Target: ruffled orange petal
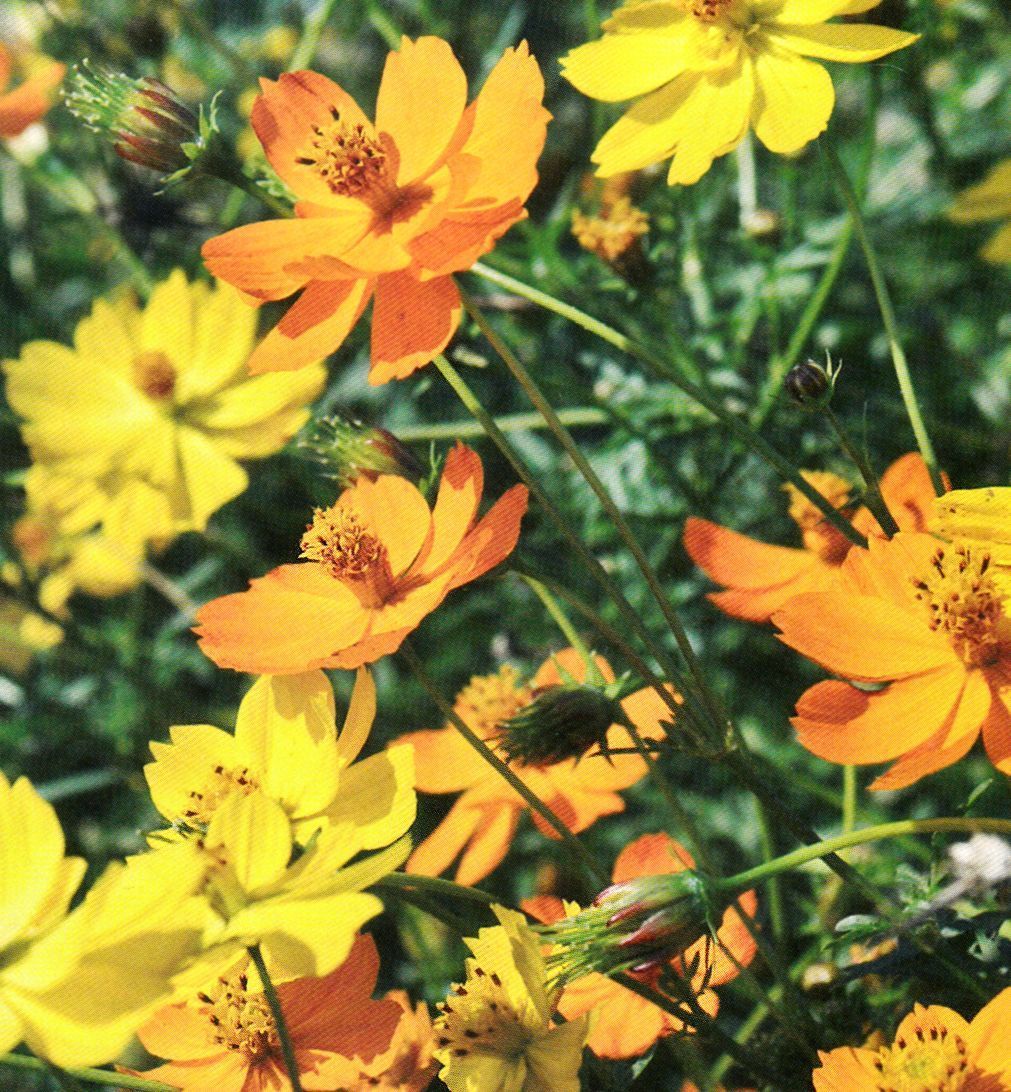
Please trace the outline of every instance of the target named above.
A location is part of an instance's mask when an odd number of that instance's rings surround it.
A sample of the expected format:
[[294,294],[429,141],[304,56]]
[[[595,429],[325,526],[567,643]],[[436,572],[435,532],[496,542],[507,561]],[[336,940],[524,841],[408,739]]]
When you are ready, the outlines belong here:
[[907,612],[880,598],[841,592],[831,593],[808,593],[792,599],[772,617],[773,624],[778,627],[780,640],[828,670],[850,679],[871,682],[896,680],[961,663],[944,637],[930,630],[924,619]]
[[[931,535],[900,531],[891,540],[871,536],[867,548],[850,550],[840,570],[846,587],[862,595],[873,596],[886,600],[903,610],[908,610],[914,601],[913,578],[922,577],[930,568],[939,544]],[[913,609],[918,619],[920,612],[918,604]]]
[[455,284],[449,276],[422,282],[407,273],[391,273],[380,277],[377,283],[372,325],[370,385],[381,385],[392,379],[404,378],[427,364],[448,345],[459,324],[461,312],[460,296]]
[[944,726],[961,695],[965,678],[964,668],[958,665],[921,676],[895,682],[881,692],[866,693],[846,683],[833,680],[820,683],[808,690],[798,702],[797,714],[792,720],[802,746],[827,761],[857,765],[887,761],[914,749],[934,735]]
[[448,869],[472,836],[484,817],[481,809],[470,806],[466,794],[456,801],[446,816],[432,833],[414,849],[404,868],[409,873],[437,876]]
[[828,1052],[819,1051],[821,1066],[811,1074],[815,1092],[855,1092],[859,1089],[865,1088],[869,1090],[876,1088],[881,1075],[876,1065],[879,1052],[861,1048],[841,1047]]
[[[538,669],[530,683],[533,689],[559,685],[565,681],[562,672],[578,682],[584,682],[586,678],[586,665],[581,655],[572,648],[566,648],[552,654]],[[603,656],[596,654],[593,658],[605,682],[610,683],[615,679],[613,670]]]
[[[624,754],[612,755],[610,759],[595,752],[583,758],[562,763],[553,768],[554,775],[559,781],[563,779],[576,790],[586,793],[610,793],[627,788],[639,781],[647,772],[646,764],[642,758],[634,754]],[[614,732],[614,744],[625,748],[631,745],[627,735],[620,737]],[[609,743],[613,742],[609,734]]]
[[524,485],[516,485],[507,490],[466,537],[460,548],[463,563],[455,570],[450,583],[450,590],[476,579],[497,565],[513,551],[518,540],[521,521],[527,509],[528,491]]
[[353,644],[364,631],[370,617],[353,593],[335,580],[318,564],[285,565],[250,583],[249,590],[210,601],[197,612],[195,629],[202,651],[219,666],[260,674],[288,674],[330,666],[342,650]]
[[880,478],[880,488],[887,507],[902,531],[925,532],[932,515],[935,493],[926,464],[918,451],[902,456],[890,465]]
[[618,883],[643,876],[675,873],[694,867],[694,860],[685,848],[665,833],[654,833],[641,836],[625,847],[618,855],[612,873],[613,882]]
[[965,1037],[969,1045],[972,1057],[977,1068],[985,1073],[1006,1075],[1008,1070],[1007,1031],[1011,1024],[1011,988],[1005,988],[983,1007],[972,1020]]
[[249,359],[248,366],[251,373],[295,370],[320,361],[338,350],[360,317],[372,294],[373,282],[366,280],[345,280],[341,281],[316,281],[309,283],[278,324],[256,348]]
[[179,1061],[189,1061],[208,1058],[222,1053],[223,1048],[212,1040],[213,1028],[206,1016],[190,1005],[176,1004],[160,1009],[149,1022],[138,1030],[137,1035],[146,1050],[154,1056]]
[[[724,912],[717,933],[718,942],[712,955],[711,967],[704,975],[703,981],[711,986],[721,985],[734,979],[739,973],[738,964],[746,967],[752,962],[757,950],[756,941],[742,919],[736,907],[732,906]],[[739,898],[740,905],[746,915],[754,922],[757,912],[757,897],[754,889],[743,893]],[[685,962],[690,964],[690,958],[686,953]]]
[[173,1062],[138,1074],[146,1079],[164,1083],[191,1092],[245,1092],[249,1068],[247,1063],[239,1052],[229,1052],[222,1050],[219,1054],[200,1060]]
[[989,759],[1000,772],[1011,775],[1011,689],[1005,689],[998,699],[994,700],[987,718],[982,725],[983,742]]
[[353,98],[335,83],[321,74],[304,70],[282,74],[276,82],[261,79],[261,94],[254,103],[251,119],[254,130],[272,167],[282,179],[299,197],[329,205],[347,205],[348,199],[334,195],[315,167],[297,162],[314,139],[313,126],[325,127],[334,123],[336,111],[341,120],[351,125],[361,125],[371,134],[373,126]]
[[483,491],[483,467],[476,453],[458,441],[447,457],[442,473],[435,505],[432,510],[431,537],[418,557],[416,566],[418,573],[434,573],[450,559],[459,547],[476,515]]
[[397,738],[397,744],[409,744],[414,747],[415,765],[415,787],[422,792],[431,793],[461,792],[486,779],[489,774],[495,775],[488,764],[455,728],[416,731]]
[[586,1012],[593,1012],[594,1016],[587,1044],[598,1057],[617,1060],[633,1058],[645,1053],[661,1038],[675,1029],[675,1020],[662,1009],[620,985],[598,975],[589,975],[566,988],[559,1004],[559,1011],[568,1019],[574,1019]]
[[549,924],[562,920],[566,916],[564,902],[555,896],[545,895],[538,895],[521,901],[520,907],[525,913],[539,922]]
[[792,581],[817,561],[816,557],[808,551],[766,544],[709,521],[690,516],[685,525],[683,539],[686,550],[693,562],[717,583],[730,588],[765,589]]
[[459,861],[455,878],[457,883],[469,886],[475,885],[493,872],[505,858],[514,837],[521,810],[503,801],[495,810],[482,812],[482,819]]
[[403,37],[399,50],[389,53],[380,85],[376,110],[376,131],[392,136],[399,155],[397,184],[402,187],[429,174],[444,156],[460,124],[467,98],[467,82],[465,74],[447,42],[437,37],[425,36],[415,42]]
[[54,62],[44,69],[25,81],[13,91],[0,97],[0,137],[9,138],[19,134],[47,113],[52,104],[54,90],[62,80],[66,71],[66,65]]
[[340,215],[308,219],[269,220],[242,226],[207,240],[201,250],[206,265],[213,274],[251,296],[261,300],[278,300],[289,296],[314,278],[312,272],[299,267],[308,259],[342,255],[361,239],[370,226],[372,214],[365,206],[358,204]]
[[812,591],[824,592],[832,590],[839,577],[838,568],[827,565],[812,555],[812,564],[797,577],[785,583],[764,589],[736,588],[707,594],[707,598],[727,615],[745,621],[760,623],[767,623],[774,614],[796,597]]

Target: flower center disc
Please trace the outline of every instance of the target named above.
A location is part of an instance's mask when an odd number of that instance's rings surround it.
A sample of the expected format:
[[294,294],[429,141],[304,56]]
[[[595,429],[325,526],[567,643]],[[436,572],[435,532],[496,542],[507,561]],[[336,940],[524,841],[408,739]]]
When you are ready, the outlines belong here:
[[967,1077],[971,1082],[971,1076],[968,1072],[967,1047],[961,1037],[944,1027],[931,1026],[925,1028],[917,1027],[914,1039],[899,1038],[893,1047],[884,1049],[875,1065],[881,1072],[881,1088],[901,1092],[958,1092],[967,1086]]
[[246,767],[228,768],[218,764],[213,770],[211,776],[201,790],[194,790],[189,793],[189,805],[180,817],[188,823],[208,824],[218,807],[236,791],[248,796],[260,787]]
[[333,121],[325,126],[312,126],[314,136],[308,147],[295,161],[301,165],[313,167],[334,195],[367,198],[376,191],[386,191],[387,154],[380,144],[361,123],[352,124],[340,120],[339,112],[333,110]]
[[531,1035],[520,1021],[497,974],[485,972],[480,966],[474,966],[465,985],[455,986],[453,999],[439,1004],[441,1014],[435,1024],[439,1047],[449,1047],[454,1056],[463,1057],[473,1053],[494,1055],[508,1059],[520,1057],[531,1040]]
[[133,376],[136,387],[154,401],[164,401],[170,399],[174,392],[176,381],[176,370],[168,356],[160,351],[154,350],[141,353],[133,360]]
[[274,1021],[263,995],[247,992],[248,981],[244,973],[220,979],[214,995],[201,994],[200,999],[209,1007],[204,1012],[214,1028],[213,1039],[228,1051],[241,1052],[248,1064],[255,1064],[279,1053],[280,1045]]

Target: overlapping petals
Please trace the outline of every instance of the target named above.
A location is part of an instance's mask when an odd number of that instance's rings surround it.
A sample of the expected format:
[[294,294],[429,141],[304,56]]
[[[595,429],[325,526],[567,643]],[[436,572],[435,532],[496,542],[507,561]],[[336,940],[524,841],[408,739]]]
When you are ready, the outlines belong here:
[[275,82],[264,80],[252,114],[253,126],[271,165],[298,198],[295,220],[247,225],[210,240],[202,250],[211,272],[259,300],[283,299],[301,290],[301,295],[256,350],[249,364],[254,372],[292,370],[337,350],[373,298],[370,383],[405,377],[432,360],[448,344],[459,323],[461,304],[451,274],[467,269],[525,214],[524,203],[537,181],[535,165],[544,142],[548,116],[542,106],[543,78],[525,43],[504,53],[473,103],[467,106],[467,79],[448,44],[437,37],[406,40],[388,57],[380,85],[374,124],[342,88],[317,72],[286,72]]
[[261,673],[286,674],[322,667],[354,668],[396,651],[406,636],[457,587],[474,580],[502,561],[514,549],[528,498],[525,486],[514,486],[479,520],[477,513],[483,490],[483,468],[476,453],[459,443],[446,459],[435,503],[431,510],[419,490],[405,479],[391,475],[361,478],[328,509],[318,511],[303,540],[303,563],[283,566],[252,582],[248,591],[211,601],[196,614],[202,650],[220,666]]
[[750,127],[772,152],[796,153],[825,129],[834,104],[834,88],[826,70],[810,58],[854,63],[874,60],[913,43],[918,36],[876,25],[827,23],[834,16],[864,11],[877,5],[860,0],[825,3],[802,0],[708,0],[704,3],[642,2],[634,0],[621,7],[604,25],[605,37],[574,49],[562,61],[564,75],[585,95],[608,102],[640,99],[602,138],[592,156],[601,176],[610,176],[672,158],[667,182],[687,184],[697,181],[718,157],[734,149]]

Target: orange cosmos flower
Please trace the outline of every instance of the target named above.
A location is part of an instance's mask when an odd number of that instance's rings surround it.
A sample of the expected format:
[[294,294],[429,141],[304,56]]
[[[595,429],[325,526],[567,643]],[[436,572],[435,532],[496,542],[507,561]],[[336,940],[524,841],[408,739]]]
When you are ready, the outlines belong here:
[[1008,1043],[1007,1031],[1011,1017],[1011,989],[1005,989],[989,1002],[970,1023],[951,1009],[941,1006],[915,1006],[899,1025],[892,1045],[876,1049],[844,1047],[819,1053],[821,1065],[812,1075],[815,1092],[876,1092],[880,1089],[935,1089],[947,1092],[1003,1092],[1011,1087],[1011,1048]]
[[62,63],[46,60],[39,64],[16,89],[3,93],[10,83],[13,59],[9,50],[0,42],[0,138],[15,137],[47,113],[51,106],[55,89],[63,78],[66,68]]
[[[831,585],[852,544],[825,519],[823,513],[791,484],[783,486],[790,499],[789,513],[803,535],[803,548],[792,548],[766,544],[706,520],[690,517],[685,525],[684,544],[689,556],[708,576],[728,590],[708,594],[708,598],[730,616],[753,622],[765,622],[793,596]],[[935,495],[926,466],[918,452],[899,457],[882,476],[879,483],[887,505],[901,530],[925,531]],[[882,533],[871,513],[862,506],[853,511],[850,503],[851,485],[831,472],[802,471],[803,477],[837,509],[847,514],[856,528],[865,535]]]
[[1003,772],[1011,774],[1011,611],[989,571],[989,554],[959,542],[944,544],[926,534],[900,533],[891,540],[871,538],[868,550],[853,549],[842,566],[840,581],[833,588],[796,597],[772,617],[782,641],[835,674],[862,684],[891,684],[873,692],[836,679],[819,683],[800,697],[794,722],[801,744],[820,757],[843,764],[868,764],[900,759],[869,787],[888,790],[903,787],[964,757],[980,734],[992,763]]
[[[561,1014],[571,1020],[591,1011],[594,1015],[587,1044],[600,1058],[627,1059],[646,1053],[660,1038],[686,1030],[686,1023],[604,975],[592,973],[566,986],[558,1006]],[[718,1011],[719,1001],[712,987],[727,983],[738,975],[738,965],[747,966],[755,956],[756,944],[735,909],[726,909],[717,932],[717,944],[706,936],[669,963],[675,973],[689,980],[701,1007],[712,1016]],[[619,853],[612,875],[613,882],[618,883],[645,876],[675,873],[694,867],[692,856],[676,841],[664,833],[642,835]],[[542,922],[554,922],[566,916],[562,901],[552,897],[541,897],[524,901],[521,908]],[[754,890],[740,897],[747,916],[753,918],[758,907]],[[659,968],[635,976],[659,989]]]
[[446,460],[433,509],[414,485],[399,476],[361,477],[328,509],[318,509],[301,542],[303,563],[285,565],[252,582],[247,591],[213,600],[198,611],[196,628],[203,651],[219,666],[260,674],[292,674],[318,668],[354,668],[396,651],[406,636],[457,587],[474,580],[502,561],[515,548],[528,490],[520,484],[507,491],[484,517],[475,522],[483,487],[483,466],[474,451],[458,443]]
[[[262,1092],[290,1088],[274,1021],[263,993],[250,986],[246,958],[191,1001],[162,1008],[137,1034],[148,1052],[172,1061],[137,1075],[179,1087],[184,1092]],[[326,1069],[337,1055],[356,1056],[365,1063],[386,1050],[402,1012],[393,1000],[371,1000],[379,969],[379,957],[371,936],[359,934],[346,961],[326,977],[293,979],[277,986],[279,1000],[292,1041],[302,1086],[307,1090],[335,1088]]]
[[307,70],[283,74],[276,83],[265,80],[252,112],[252,123],[271,165],[297,197],[294,219],[245,225],[205,243],[204,260],[214,273],[259,300],[277,300],[303,293],[250,359],[252,372],[298,369],[337,350],[374,295],[370,383],[404,377],[431,361],[448,343],[459,324],[461,302],[451,274],[469,268],[510,226],[526,215],[523,205],[537,181],[535,165],[544,142],[549,114],[542,108],[543,78],[525,43],[504,52],[475,101],[467,107],[467,80],[448,43],[426,36],[414,42],[406,38],[386,61],[373,124],[345,91],[326,77]]
[[[396,741],[415,746],[416,788],[423,793],[462,793],[438,828],[413,851],[405,870],[426,875],[440,875],[462,853],[456,872],[457,883],[473,885],[488,875],[503,861],[527,804],[466,741],[451,724],[443,729],[414,732]],[[647,770],[644,761],[636,754],[614,754],[610,760],[602,756],[566,760],[552,765],[530,766],[515,761],[510,764],[519,777],[577,834],[602,816],[622,811],[625,804],[618,792],[640,780]],[[578,682],[585,681],[585,665],[575,650],[567,649],[545,662],[527,685],[521,682],[516,670],[506,665],[495,675],[473,678],[456,698],[455,711],[477,735],[492,745],[498,737],[500,724],[532,701],[537,690],[563,683],[563,671]],[[626,698],[621,704],[644,738],[658,738],[664,735],[662,723],[673,719],[669,708],[652,689],[644,689]],[[633,746],[626,729],[614,724],[607,733],[609,749],[627,749]],[[606,681],[615,680],[607,662],[597,656],[597,663]],[[539,816],[533,815],[534,822],[544,835],[558,836]]]

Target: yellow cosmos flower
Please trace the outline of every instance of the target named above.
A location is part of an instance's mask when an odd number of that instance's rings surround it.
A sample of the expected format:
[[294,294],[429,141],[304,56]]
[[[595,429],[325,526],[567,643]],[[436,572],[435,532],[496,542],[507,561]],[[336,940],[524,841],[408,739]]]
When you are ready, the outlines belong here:
[[256,314],[231,287],[192,283],[178,270],[157,286],[143,309],[129,296],[100,300],[76,328],[73,349],[51,341],[29,342],[18,359],[5,362],[9,403],[24,419],[23,436],[36,465],[25,481],[30,506],[56,511],[60,531],[74,533],[104,523],[145,528],[147,538],[165,541],[181,531],[203,529],[212,513],[244,490],[249,479],[237,460],[263,457],[280,449],[308,417],[306,406],[320,391],[326,374],[319,364],[296,374],[248,377],[244,369],[255,339]]
[[953,490],[934,499],[932,516],[928,529],[943,539],[963,541],[974,552],[987,555],[991,578],[1005,596],[1011,600],[1011,487],[984,487],[975,489]]
[[342,729],[338,737],[332,686],[321,670],[290,676],[262,676],[240,703],[234,735],[209,725],[174,726],[170,730],[171,744],[151,743],[154,759],[144,770],[155,806],[176,828],[204,830],[224,800],[260,791],[280,805],[291,821],[296,840],[302,843],[323,826],[346,823],[353,827],[363,849],[388,846],[408,830],[416,814],[412,747],[400,745],[356,763],[376,715],[375,685],[367,668],[359,671]]
[[602,177],[637,169],[671,158],[668,183],[694,184],[708,170],[715,158],[732,151],[751,127],[770,151],[787,154],[796,152],[825,129],[834,105],[834,87],[826,69],[808,58],[854,63],[871,61],[911,44],[918,36],[874,25],[827,23],[834,16],[860,13],[876,6],[879,0],[630,0],[604,24],[605,37],[571,51],[562,61],[564,75],[583,93],[594,99],[614,102],[643,97],[603,136],[592,157]]
[[443,1065],[439,1075],[452,1092],[484,1092],[495,1089],[511,1092],[578,1092],[580,1084],[578,1075],[588,1028],[586,1015],[557,1026],[551,1019],[561,990],[548,988],[540,941],[520,913],[495,906],[499,926],[481,929],[477,938],[464,938],[474,957],[467,960],[467,979],[440,1006],[441,1013],[435,1023],[436,1057]]
[[982,181],[959,194],[950,211],[950,218],[958,223],[971,223],[994,220],[1003,220],[1007,221],[981,250],[981,256],[994,263],[1011,262],[1011,157],[996,165]]
[[197,951],[205,910],[191,895],[192,877],[152,853],[130,866],[110,865],[79,907],[67,916],[66,909],[85,871],[84,860],[64,857],[64,837],[54,811],[23,778],[11,786],[0,773],[0,1054],[24,1040],[35,1053],[61,1066],[102,1064],[117,1056],[146,1017],[171,995],[170,976]]
[[326,975],[346,959],[358,929],[383,909],[380,899],[361,890],[399,866],[409,853],[409,839],[403,838],[388,849],[345,867],[364,847],[360,834],[349,822],[331,826],[319,833],[292,864],[294,844],[289,816],[282,806],[259,791],[248,795],[231,793],[214,812],[204,836],[154,850],[151,856],[165,855],[180,869],[180,886],[185,886],[195,866],[200,874],[194,889],[200,893],[208,912],[202,941],[203,952],[176,977],[179,987],[199,987],[233,963],[250,945],[260,945],[272,976],[279,980]]

